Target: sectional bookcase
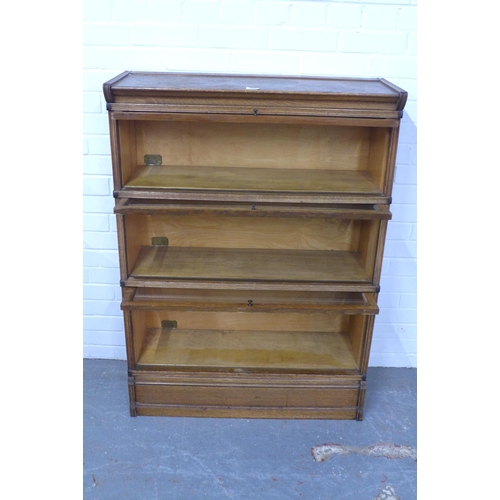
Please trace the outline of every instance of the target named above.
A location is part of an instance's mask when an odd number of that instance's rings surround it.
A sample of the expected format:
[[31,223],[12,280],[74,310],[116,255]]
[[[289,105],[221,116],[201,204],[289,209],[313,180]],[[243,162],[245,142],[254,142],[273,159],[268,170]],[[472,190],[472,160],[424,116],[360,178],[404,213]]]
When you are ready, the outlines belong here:
[[386,229],[388,224],[400,121],[407,93],[384,79],[362,79],[125,72],[103,85],[109,117],[123,310],[128,366],[131,415],[286,418],[362,419],[368,362],[377,302]]

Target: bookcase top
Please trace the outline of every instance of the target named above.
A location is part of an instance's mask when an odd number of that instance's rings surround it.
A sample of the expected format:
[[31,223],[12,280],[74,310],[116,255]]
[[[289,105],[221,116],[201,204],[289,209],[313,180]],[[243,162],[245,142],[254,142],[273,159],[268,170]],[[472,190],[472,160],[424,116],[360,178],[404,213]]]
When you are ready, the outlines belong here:
[[102,85],[107,103],[116,102],[116,96],[127,97],[177,95],[218,95],[222,97],[229,95],[248,98],[277,96],[305,98],[310,97],[342,100],[347,98],[359,101],[393,103],[395,110],[403,110],[408,93],[383,78],[346,78],[299,76],[275,76],[253,75],[143,72],[126,71]]

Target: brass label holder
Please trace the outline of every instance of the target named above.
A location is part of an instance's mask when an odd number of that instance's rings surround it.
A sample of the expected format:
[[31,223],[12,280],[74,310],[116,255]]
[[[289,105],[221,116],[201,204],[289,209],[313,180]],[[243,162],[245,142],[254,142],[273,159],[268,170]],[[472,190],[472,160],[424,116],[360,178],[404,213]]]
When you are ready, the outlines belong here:
[[169,245],[169,241],[167,237],[152,237],[151,242],[152,246],[167,246]]
[[146,154],[144,157],[144,161],[145,165],[152,166],[158,166],[162,165],[162,156],[157,154]]
[[162,329],[176,329],[177,327],[177,321],[173,320],[163,320],[162,319],[161,324]]

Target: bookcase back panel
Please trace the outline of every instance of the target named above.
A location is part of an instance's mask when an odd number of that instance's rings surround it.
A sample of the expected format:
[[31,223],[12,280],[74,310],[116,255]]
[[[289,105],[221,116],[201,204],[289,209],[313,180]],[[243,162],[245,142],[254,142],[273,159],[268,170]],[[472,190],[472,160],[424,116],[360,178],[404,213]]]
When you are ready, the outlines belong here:
[[[178,330],[202,329],[207,330],[244,330],[267,331],[291,331],[344,332],[348,331],[350,316],[338,314],[332,312],[304,313],[276,313],[240,312],[220,312],[204,311],[168,310],[158,311],[138,310],[132,312],[132,319],[134,326],[134,332],[151,328],[161,328],[162,321],[176,321]],[[251,298],[251,291],[248,297]]]
[[126,215],[125,220],[127,238],[132,246],[150,246],[153,237],[167,237],[169,246],[184,247],[297,249],[302,250],[331,250],[354,251],[358,249],[360,232],[363,221],[328,219],[282,218],[274,217],[263,218],[202,216],[170,216]]
[[218,123],[140,121],[136,122],[137,151],[136,163],[140,165],[144,163],[144,154],[161,154],[164,165],[221,166],[235,167],[320,169],[365,170],[368,163],[371,132],[369,128],[291,125],[231,123]]

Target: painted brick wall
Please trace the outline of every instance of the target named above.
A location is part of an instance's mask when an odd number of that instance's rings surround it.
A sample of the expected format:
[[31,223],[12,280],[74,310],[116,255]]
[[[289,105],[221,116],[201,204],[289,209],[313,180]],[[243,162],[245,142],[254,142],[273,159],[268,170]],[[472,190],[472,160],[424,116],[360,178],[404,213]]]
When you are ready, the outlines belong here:
[[321,1],[260,0],[84,0],[83,164],[84,168],[84,251],[84,357],[125,359],[123,324],[121,312],[116,230],[113,208],[110,150],[106,109],[102,93],[102,83],[125,70],[210,72],[371,77],[384,77],[408,91],[409,97],[402,123],[392,208],[393,219],[389,224],[379,302],[381,311],[376,321],[370,366],[416,367],[416,146],[416,0]]

